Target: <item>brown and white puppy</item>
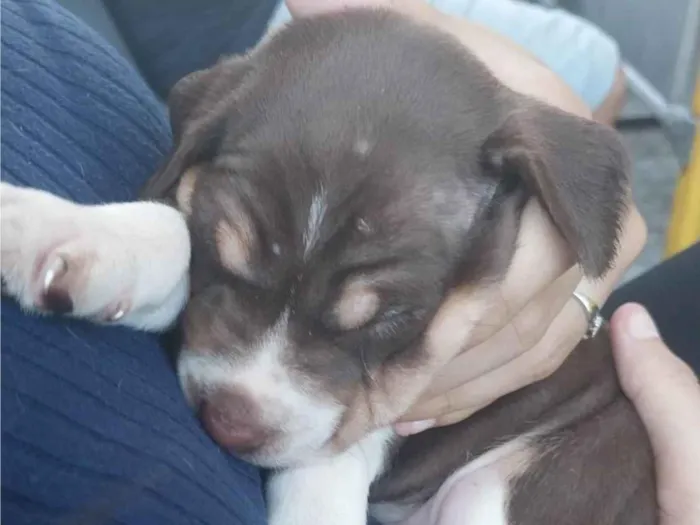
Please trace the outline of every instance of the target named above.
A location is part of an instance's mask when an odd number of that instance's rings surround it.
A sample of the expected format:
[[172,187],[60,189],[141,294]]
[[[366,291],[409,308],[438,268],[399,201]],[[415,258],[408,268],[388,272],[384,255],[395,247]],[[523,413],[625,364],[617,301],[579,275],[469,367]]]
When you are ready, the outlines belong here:
[[[547,523],[644,525],[657,522],[653,467],[648,441],[635,412],[618,387],[606,333],[581,343],[555,375],[506,397],[463,422],[401,440],[392,435],[388,424],[409,407],[434,373],[449,357],[434,349],[472,327],[487,311],[479,292],[503,278],[514,252],[521,213],[530,196],[540,200],[576,258],[588,276],[604,275],[614,257],[627,186],[627,161],[616,133],[605,127],[563,113],[507,90],[453,39],[390,12],[359,10],[292,23],[246,57],[231,58],[179,82],[169,100],[175,144],[171,157],[145,190],[146,198],[168,200],[182,212],[151,202],[85,208],[33,190],[2,187],[3,279],[26,307],[53,310],[155,330],[169,327],[186,302],[180,321],[183,344],[176,363],[185,394],[213,438],[224,447],[261,466],[277,468],[269,483],[270,521],[275,525],[362,525],[368,509],[384,523],[526,525]],[[386,424],[352,445],[338,441],[349,425],[364,425]],[[449,320],[451,303],[472,300],[474,318]]]

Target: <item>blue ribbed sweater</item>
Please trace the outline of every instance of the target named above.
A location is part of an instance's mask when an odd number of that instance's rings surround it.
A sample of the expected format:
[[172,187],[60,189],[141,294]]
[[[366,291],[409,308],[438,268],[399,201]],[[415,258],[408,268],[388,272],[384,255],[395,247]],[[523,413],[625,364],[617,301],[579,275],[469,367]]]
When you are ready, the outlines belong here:
[[[86,323],[23,315],[12,300],[2,300],[2,522],[7,525],[74,524],[263,524],[265,518],[258,470],[222,453],[201,429],[184,402],[174,374],[154,337],[120,328],[97,327]],[[3,0],[2,5],[2,176],[5,181],[37,187],[86,203],[133,199],[139,186],[155,170],[170,144],[165,108],[129,64],[75,17],[46,0]]]

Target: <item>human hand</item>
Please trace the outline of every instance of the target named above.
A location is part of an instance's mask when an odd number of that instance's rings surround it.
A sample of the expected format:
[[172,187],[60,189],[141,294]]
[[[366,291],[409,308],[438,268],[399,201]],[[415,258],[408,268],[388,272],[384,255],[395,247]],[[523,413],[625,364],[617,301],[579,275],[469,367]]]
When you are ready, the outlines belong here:
[[[646,239],[645,224],[634,207],[627,218],[619,253],[613,269],[601,280],[581,279],[580,270],[569,262],[557,233],[546,214],[534,201],[525,210],[518,240],[518,250],[504,282],[491,291],[487,300],[492,306],[463,342],[463,349],[433,380],[431,385],[396,427],[400,434],[412,434],[433,426],[448,425],[462,420],[501,397],[547,376],[556,370],[582,338],[587,328],[587,316],[571,294],[577,290],[602,305],[622,275],[638,255]],[[464,305],[454,307],[446,315],[459,318],[467,308],[468,297]]]
[[[554,372],[573,349],[586,331],[587,318],[571,294],[577,289],[601,305],[643,247],[646,240],[646,226],[637,209],[631,202],[620,240],[620,250],[612,269],[603,280],[581,280],[580,270],[574,265],[560,236],[543,209],[534,200],[526,206],[517,242],[519,247],[505,280],[499,285],[482,292],[478,300],[468,293],[444,304],[430,330],[450,336],[439,339],[440,347],[428,347],[428,352],[456,356],[433,379],[419,400],[396,427],[400,433],[409,434],[437,425],[450,424],[463,419],[499,398]],[[585,118],[591,118],[590,111],[564,82],[518,46],[481,26],[440,13],[425,2],[417,0],[287,0],[287,5],[294,16],[308,16],[355,6],[372,6],[396,9],[424,23],[434,25],[458,38],[468,49],[482,60],[502,82],[514,90],[537,98],[561,109]],[[389,387],[387,396],[393,395]]]
[[656,459],[657,492],[660,511],[661,525],[697,525],[700,521],[700,407],[700,384],[697,377],[687,365],[670,351],[660,338],[653,322],[646,311],[640,305],[628,304],[618,309],[611,320],[614,354],[622,387],[640,414],[649,435]]

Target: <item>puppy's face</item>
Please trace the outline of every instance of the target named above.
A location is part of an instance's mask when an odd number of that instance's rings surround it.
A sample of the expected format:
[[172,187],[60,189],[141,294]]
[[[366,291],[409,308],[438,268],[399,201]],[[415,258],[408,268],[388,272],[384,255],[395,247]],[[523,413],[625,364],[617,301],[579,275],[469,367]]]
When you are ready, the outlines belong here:
[[420,336],[439,303],[456,267],[463,225],[469,224],[491,187],[477,184],[469,191],[440,159],[429,159],[431,151],[422,151],[422,163],[407,151],[401,159],[388,153],[379,142],[370,145],[374,153],[358,147],[358,140],[344,145],[347,151],[336,161],[326,158],[313,161],[291,157],[269,158],[269,151],[248,152],[245,158],[217,158],[218,167],[203,168],[192,196],[191,228],[193,239],[191,297],[184,316],[184,348],[179,365],[186,391],[200,410],[205,425],[217,440],[264,463],[272,456],[277,462],[313,451],[328,441],[358,389],[371,388],[373,373],[390,359],[411,361],[420,345]]
[[[452,41],[390,13],[361,11],[292,24],[246,59],[230,60],[180,82],[170,102],[177,147],[166,168],[151,182],[150,195],[169,191],[189,221],[192,238],[191,297],[182,319],[183,345],[177,365],[185,393],[213,438],[221,445],[263,466],[285,466],[323,452],[351,410],[381,410],[372,404],[388,370],[416,371],[424,359],[423,335],[451,286],[501,276],[507,267],[515,247],[519,211],[528,193],[540,195],[579,259],[593,273],[602,273],[612,257],[623,178],[618,152],[601,162],[610,179],[603,191],[614,190],[601,207],[608,247],[579,241],[597,227],[557,204],[576,197],[552,177],[562,151],[574,150],[577,133],[585,140],[602,130],[533,104],[514,118],[509,117],[518,101]],[[537,143],[547,125],[570,142],[568,149]],[[542,195],[554,195],[551,205]]]

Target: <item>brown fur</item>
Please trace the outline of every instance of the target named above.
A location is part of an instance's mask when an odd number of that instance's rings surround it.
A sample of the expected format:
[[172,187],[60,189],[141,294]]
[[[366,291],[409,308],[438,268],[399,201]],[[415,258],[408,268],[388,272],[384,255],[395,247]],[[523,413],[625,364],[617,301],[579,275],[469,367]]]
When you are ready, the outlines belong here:
[[399,449],[387,474],[374,485],[372,501],[424,502],[435,493],[446,477],[465,463],[465,450],[470,457],[476,457],[503,441],[545,425],[553,425],[539,444],[547,451],[525,475],[514,483],[510,511],[515,525],[534,525],[539,523],[656,524],[656,507],[652,457],[643,427],[634,409],[620,391],[610,349],[607,330],[595,339],[583,341],[554,375],[503,398],[464,421],[445,428],[430,430],[407,439]]
[[[176,149],[144,191],[146,197],[170,198],[188,212],[192,238],[191,297],[182,322],[186,346],[227,354],[239,352],[277,319],[283,308],[290,308],[291,368],[322,380],[328,395],[347,406],[345,425],[391,420],[407,408],[449,353],[429,358],[424,348],[449,343],[462,321],[435,315],[443,302],[471,300],[477,315],[488,310],[479,300],[479,290],[503,278],[512,258],[522,210],[528,197],[538,198],[569,245],[572,256],[589,276],[603,276],[614,259],[626,194],[628,162],[617,134],[609,128],[564,113],[509,91],[454,40],[388,12],[360,10],[293,23],[247,57],[229,59],[180,81],[169,100]],[[644,524],[656,522],[652,460],[648,441],[638,418],[618,386],[605,331],[596,340],[583,342],[554,375],[504,398],[461,423],[408,438],[398,447],[390,470],[373,486],[372,501],[423,502],[465,461],[516,435],[550,424],[552,430],[541,438],[542,457],[514,483],[510,512],[513,525],[564,523],[571,525]],[[359,277],[369,279],[379,298],[378,312],[337,323],[347,283]],[[328,207],[316,245],[304,247],[303,233],[313,195],[322,187]],[[240,236],[234,264],[221,248],[220,223],[249,225],[250,237]],[[193,166],[199,171],[196,184],[175,200],[178,181]],[[237,255],[245,254],[245,272]]]

